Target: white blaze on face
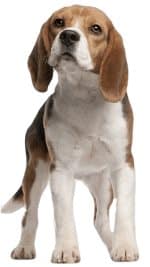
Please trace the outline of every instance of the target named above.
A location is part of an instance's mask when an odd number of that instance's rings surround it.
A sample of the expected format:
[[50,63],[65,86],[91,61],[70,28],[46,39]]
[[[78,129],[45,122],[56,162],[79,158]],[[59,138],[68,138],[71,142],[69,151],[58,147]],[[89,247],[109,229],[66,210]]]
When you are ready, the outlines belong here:
[[62,30],[71,30],[77,32],[80,36],[80,40],[75,44],[74,44],[73,48],[68,48],[61,44],[60,38],[59,38],[62,31],[58,33],[53,43],[51,50],[51,54],[48,62],[50,65],[55,67],[58,63],[61,55],[65,52],[68,52],[73,55],[80,67],[84,69],[85,70],[92,70],[93,68],[93,64],[91,56],[89,51],[88,44],[87,40],[83,32],[81,31],[80,26],[78,20],[73,27],[68,27]]

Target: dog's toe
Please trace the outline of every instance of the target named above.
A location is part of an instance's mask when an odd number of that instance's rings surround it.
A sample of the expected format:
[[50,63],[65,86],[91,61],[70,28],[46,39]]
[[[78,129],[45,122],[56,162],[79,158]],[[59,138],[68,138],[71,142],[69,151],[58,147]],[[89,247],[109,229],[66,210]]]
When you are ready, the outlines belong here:
[[68,249],[64,248],[55,249],[52,255],[52,257],[51,261],[54,263],[76,263],[80,261],[80,254],[78,248],[75,247],[75,248]]
[[29,246],[19,246],[17,247],[13,250],[11,254],[11,258],[16,259],[34,259],[36,255],[35,250],[33,247]]
[[134,261],[138,260],[139,256],[138,250],[137,247],[131,244],[115,244],[112,249],[111,252],[111,256],[112,260],[117,261]]

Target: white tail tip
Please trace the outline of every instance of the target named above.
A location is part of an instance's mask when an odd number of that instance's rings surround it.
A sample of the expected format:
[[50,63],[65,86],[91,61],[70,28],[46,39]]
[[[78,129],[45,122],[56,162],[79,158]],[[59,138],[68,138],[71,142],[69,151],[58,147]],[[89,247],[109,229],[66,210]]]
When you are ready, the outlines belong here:
[[23,201],[15,200],[12,198],[1,208],[1,213],[10,213],[14,212],[23,207],[24,204]]

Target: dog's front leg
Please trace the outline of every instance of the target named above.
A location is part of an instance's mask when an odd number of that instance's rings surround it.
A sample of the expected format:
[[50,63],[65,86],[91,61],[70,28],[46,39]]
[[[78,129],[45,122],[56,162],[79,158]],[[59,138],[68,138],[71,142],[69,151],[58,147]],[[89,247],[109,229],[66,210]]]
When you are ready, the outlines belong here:
[[52,174],[50,182],[51,184],[51,188],[54,207],[54,213],[56,228],[56,243],[55,248],[52,255],[52,262],[57,263],[72,263],[80,261],[80,256],[79,252],[77,239],[73,211],[73,205],[74,185],[75,181],[71,174],[67,171],[61,170],[55,170]]
[[134,169],[129,166],[128,164],[125,164],[125,166],[119,170],[113,173],[112,178],[113,187],[117,200],[117,204],[116,219],[115,228],[112,246],[111,256],[113,260],[118,261],[133,261],[138,259],[138,252],[135,235],[134,214],[134,209],[135,187],[135,180]]

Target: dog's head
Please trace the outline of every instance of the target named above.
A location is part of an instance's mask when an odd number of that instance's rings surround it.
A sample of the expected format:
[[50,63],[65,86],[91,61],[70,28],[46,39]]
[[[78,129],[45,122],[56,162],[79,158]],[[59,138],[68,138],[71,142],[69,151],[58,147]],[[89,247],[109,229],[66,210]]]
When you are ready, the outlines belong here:
[[111,22],[105,14],[96,8],[79,6],[72,6],[70,7],[66,7],[54,13],[46,23],[42,27],[35,45],[29,57],[28,63],[33,83],[36,89],[40,91],[46,91],[52,78],[53,71],[53,67],[57,67],[62,58],[68,61],[73,61],[83,70],[99,74],[100,89],[103,96],[107,101],[115,102],[121,100],[124,96],[126,91],[128,76],[128,72],[125,52],[122,39],[118,32],[115,29]]

